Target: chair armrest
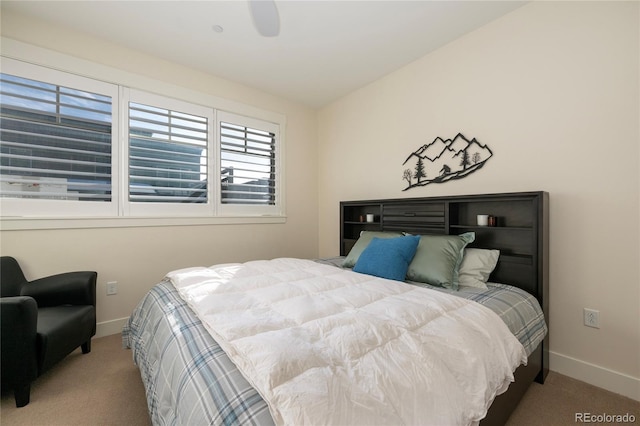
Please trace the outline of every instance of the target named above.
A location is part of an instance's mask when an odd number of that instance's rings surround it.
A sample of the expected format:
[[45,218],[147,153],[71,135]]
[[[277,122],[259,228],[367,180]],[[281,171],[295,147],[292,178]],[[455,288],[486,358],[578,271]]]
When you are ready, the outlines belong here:
[[1,356],[0,363],[3,383],[18,384],[28,383],[37,377],[36,339],[37,317],[37,303],[32,297],[17,296],[0,298],[0,338]]
[[80,272],[71,272],[60,274],[38,279],[25,284],[22,288],[21,295],[34,297],[39,307],[55,306],[62,305],[91,305],[96,306],[96,287],[97,273],[92,271],[82,271]]

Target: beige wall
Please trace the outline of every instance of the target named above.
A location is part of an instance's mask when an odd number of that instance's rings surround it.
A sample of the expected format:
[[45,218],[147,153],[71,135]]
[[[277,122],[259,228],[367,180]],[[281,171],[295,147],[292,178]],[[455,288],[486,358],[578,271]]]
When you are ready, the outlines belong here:
[[[73,72],[78,59],[92,61],[86,64],[80,61],[84,73],[102,69],[95,63],[114,68],[113,79],[125,75],[131,81],[146,84],[151,80],[188,89],[286,116],[286,223],[264,224],[100,228],[87,229],[0,231],[0,253],[17,257],[25,268],[28,279],[68,270],[86,269],[98,271],[98,314],[99,332],[106,333],[118,332],[123,318],[128,316],[146,291],[170,270],[182,267],[285,256],[316,257],[318,248],[318,214],[316,157],[317,135],[315,111],[298,104],[219,78],[80,35],[24,17],[2,13],[2,37],[57,51],[74,58],[60,61],[57,54],[43,55],[34,59],[40,63],[49,61],[49,56],[56,59],[56,67]],[[118,281],[118,294],[106,297],[106,281]]]
[[[338,254],[338,201],[344,200],[543,190],[550,192],[550,287],[551,368],[640,399],[639,156],[639,4],[635,2],[533,2],[469,34],[319,111],[320,256]],[[459,132],[489,145],[495,154],[482,169],[461,180],[402,191],[407,183],[402,180],[403,162],[411,152],[438,136],[453,137]],[[600,330],[582,326],[583,307],[600,310]]]

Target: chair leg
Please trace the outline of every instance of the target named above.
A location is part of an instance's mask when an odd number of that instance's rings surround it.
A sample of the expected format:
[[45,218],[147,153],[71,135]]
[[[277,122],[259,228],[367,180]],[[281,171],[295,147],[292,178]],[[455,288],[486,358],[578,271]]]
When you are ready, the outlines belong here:
[[16,407],[23,407],[27,405],[30,400],[30,383],[24,385],[16,385],[14,389],[15,400],[16,402]]
[[89,340],[81,345],[82,352],[83,354],[87,354],[91,352],[91,339],[89,339]]

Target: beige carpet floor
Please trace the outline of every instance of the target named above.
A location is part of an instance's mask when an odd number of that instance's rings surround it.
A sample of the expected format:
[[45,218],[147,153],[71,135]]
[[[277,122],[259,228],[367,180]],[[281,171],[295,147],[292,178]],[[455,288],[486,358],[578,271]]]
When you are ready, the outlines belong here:
[[[94,339],[91,354],[82,355],[79,349],[33,383],[30,405],[17,409],[11,393],[3,393],[0,408],[0,422],[1,426],[18,425],[58,425],[62,426],[81,425],[85,426],[94,425],[149,425],[150,421],[147,412],[144,390],[137,367],[133,364],[131,351],[122,349],[120,334]],[[640,403],[551,371],[545,385],[533,384],[508,422],[508,426],[528,426],[571,425],[580,424],[576,420],[576,413],[619,415],[629,414],[635,416],[635,424],[640,424]]]
[[0,407],[0,422],[1,426],[20,425],[58,425],[62,426],[117,425],[151,425],[147,411],[145,394],[138,368],[133,364],[131,351],[122,348],[122,340],[119,334],[92,340],[92,351],[84,356],[79,348],[32,383],[30,402],[26,407],[16,408],[12,393],[3,392]]

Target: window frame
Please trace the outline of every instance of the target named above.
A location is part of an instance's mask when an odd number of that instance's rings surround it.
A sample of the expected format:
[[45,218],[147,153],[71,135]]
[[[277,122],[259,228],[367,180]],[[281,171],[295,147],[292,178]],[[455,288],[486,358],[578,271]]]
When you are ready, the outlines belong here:
[[[74,57],[18,41],[0,37],[3,44],[3,51],[0,60],[3,72],[56,84],[74,87],[74,83],[81,79],[115,88],[112,98],[112,165],[112,200],[108,209],[102,208],[97,210],[90,208],[87,201],[74,202],[79,208],[69,208],[70,201],[0,198],[0,216],[2,229],[10,230],[31,229],[65,229],[82,228],[231,224],[286,223],[284,166],[286,115],[184,87]],[[209,172],[212,180],[207,190],[213,192],[209,197],[210,210],[193,214],[163,210],[155,212],[125,212],[124,175],[128,175],[128,167],[122,147],[129,142],[124,130],[123,120],[128,120],[128,112],[121,106],[126,100],[122,94],[128,90],[137,90],[188,103],[207,107],[213,109],[213,146],[209,146]],[[249,206],[239,206],[219,212],[219,186],[220,172],[217,160],[218,151],[217,122],[216,116],[218,111],[225,111],[272,123],[278,127],[280,137],[277,141],[279,195],[276,206],[268,211],[257,211]],[[53,80],[42,77],[50,72],[68,77]],[[22,72],[25,67],[37,70],[30,72]]]
[[111,110],[112,123],[111,130],[111,157],[112,161],[111,178],[111,201],[90,201],[18,198],[4,197],[0,198],[0,213],[1,217],[10,216],[45,217],[80,217],[118,216],[120,198],[119,149],[121,145],[118,140],[119,134],[119,91],[116,85],[39,66],[3,57],[1,72],[50,84],[97,93],[112,97]]
[[[277,216],[282,214],[283,197],[282,184],[282,150],[280,126],[274,123],[226,111],[218,111],[216,122],[216,152],[219,156],[216,159],[216,174],[217,178],[216,183],[218,189],[215,193],[217,208],[220,215],[225,216]],[[275,134],[275,203],[272,205],[258,205],[222,203],[222,191],[220,190],[221,172],[220,158],[221,148],[221,140],[220,123],[225,122],[242,126],[271,132]]]
[[[212,165],[214,158],[214,137],[213,128],[216,124],[215,113],[214,109],[134,89],[124,89],[122,98],[126,119],[123,119],[123,134],[122,155],[121,162],[125,168],[120,172],[123,178],[121,190],[123,195],[122,200],[123,206],[122,210],[123,216],[143,216],[147,217],[154,216],[188,216],[203,217],[215,215],[213,197],[213,188],[216,178]],[[207,136],[207,174],[209,180],[207,186],[207,202],[190,204],[162,202],[142,203],[129,200],[129,183],[130,179],[129,168],[129,152],[130,148],[129,133],[129,102],[131,102],[188,113],[205,117],[208,121]]]

